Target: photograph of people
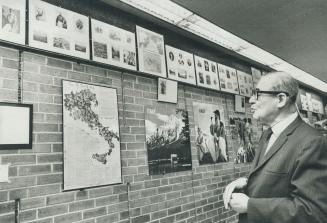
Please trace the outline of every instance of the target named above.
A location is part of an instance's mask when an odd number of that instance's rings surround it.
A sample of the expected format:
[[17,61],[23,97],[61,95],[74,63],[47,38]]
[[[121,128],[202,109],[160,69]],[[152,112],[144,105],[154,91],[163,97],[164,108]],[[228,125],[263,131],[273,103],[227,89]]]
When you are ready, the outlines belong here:
[[219,110],[215,110],[214,112],[214,116],[209,118],[211,119],[210,129],[210,132],[213,137],[214,141],[215,152],[216,154],[215,161],[218,162],[225,162],[228,160],[226,152],[226,146],[225,133],[224,124],[220,119],[220,114]]
[[6,6],[2,6],[2,30],[5,32],[19,33],[20,31],[20,17],[19,10],[17,10],[10,8]]
[[223,162],[227,162],[228,158],[227,145],[225,135],[225,126],[223,116],[223,111],[222,107],[216,105],[203,103],[199,102],[193,102],[194,119],[196,140],[196,144],[198,155],[199,164],[210,164]]
[[258,120],[268,127],[263,133],[259,142],[257,152],[248,176],[239,178],[228,184],[223,194],[224,206],[239,213],[239,223],[316,223],[327,223],[327,189],[326,185],[327,179],[327,139],[316,129],[306,123],[300,118],[296,105],[296,99],[298,95],[298,83],[292,76],[284,72],[272,72],[262,76],[252,96],[249,100],[253,114],[253,118]]

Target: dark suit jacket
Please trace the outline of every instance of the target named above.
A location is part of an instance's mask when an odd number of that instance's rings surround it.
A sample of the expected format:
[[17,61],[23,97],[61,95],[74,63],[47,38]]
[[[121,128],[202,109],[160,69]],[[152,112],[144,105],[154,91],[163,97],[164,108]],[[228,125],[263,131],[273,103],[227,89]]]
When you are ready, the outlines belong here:
[[259,160],[260,154],[266,132],[264,132],[259,143],[259,150],[253,162],[248,178],[248,183],[245,189],[245,193],[250,197],[248,204],[248,209],[247,214],[239,214],[240,223],[327,223],[327,140],[315,129],[308,125],[299,118],[296,118],[281,134],[265,156],[260,162]]

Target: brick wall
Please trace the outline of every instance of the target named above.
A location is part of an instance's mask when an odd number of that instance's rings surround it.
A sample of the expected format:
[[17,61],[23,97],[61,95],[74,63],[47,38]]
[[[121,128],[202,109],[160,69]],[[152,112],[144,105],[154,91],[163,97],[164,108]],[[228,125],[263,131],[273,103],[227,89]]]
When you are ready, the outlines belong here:
[[[217,104],[222,104],[225,109],[225,121],[234,111],[234,96],[217,92],[179,84],[178,95],[178,107],[187,109],[189,113],[193,167],[192,171],[187,171],[163,175],[149,176],[148,171],[145,138],[144,106],[157,106],[157,78],[143,77],[135,73],[123,73],[119,70],[107,69],[87,64],[80,64],[70,61],[28,52],[23,52],[21,56],[22,64],[22,102],[34,104],[33,145],[32,150],[0,150],[0,156],[1,164],[11,163],[9,171],[11,183],[0,183],[0,222],[9,223],[14,222],[14,199],[21,198],[21,222],[46,223],[61,223],[70,222],[99,223],[106,222],[133,223],[150,222],[154,223],[219,222],[237,222],[236,213],[223,208],[222,194],[226,184],[235,178],[246,174],[250,168],[248,164],[234,164],[233,160],[235,156],[231,148],[232,143],[228,143],[231,158],[229,163],[199,166],[195,148],[195,135],[192,102],[196,101]],[[121,141],[121,153],[123,184],[88,189],[63,192],[63,158],[62,83],[63,79],[107,86],[117,88]],[[18,77],[19,55],[18,51],[10,48],[0,47],[0,101],[17,102],[18,94]],[[227,126],[227,141],[231,142],[231,137]],[[175,106],[170,103],[166,106]],[[261,130],[257,129],[259,135]]]

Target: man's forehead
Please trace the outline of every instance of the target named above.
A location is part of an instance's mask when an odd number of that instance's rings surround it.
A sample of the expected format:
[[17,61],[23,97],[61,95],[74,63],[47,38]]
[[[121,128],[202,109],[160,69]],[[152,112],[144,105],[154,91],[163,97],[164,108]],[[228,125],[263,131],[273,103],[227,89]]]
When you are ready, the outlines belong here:
[[273,77],[269,76],[271,77],[265,77],[263,76],[258,83],[256,87],[257,88],[260,90],[270,90],[272,87],[275,81]]

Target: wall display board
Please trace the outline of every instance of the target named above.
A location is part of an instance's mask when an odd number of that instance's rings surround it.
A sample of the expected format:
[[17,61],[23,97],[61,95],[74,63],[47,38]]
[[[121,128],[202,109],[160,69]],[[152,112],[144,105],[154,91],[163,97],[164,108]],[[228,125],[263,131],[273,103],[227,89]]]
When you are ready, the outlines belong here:
[[235,156],[234,162],[237,163],[243,163],[252,162],[254,158],[255,154],[254,144],[253,139],[253,133],[252,120],[251,118],[235,116],[230,116],[229,118],[231,133],[233,141],[233,145]]
[[217,67],[217,63],[195,55],[194,57],[195,61],[196,73],[197,81],[197,85],[200,86],[212,89],[219,90],[220,90],[219,83]]
[[86,84],[67,81],[63,81],[63,103],[64,145],[64,189],[66,190],[112,184],[118,183],[122,183],[121,171],[120,142],[118,118],[117,95],[116,89]]
[[29,44],[30,46],[72,56],[86,59],[90,59],[89,46],[89,21],[88,17],[47,3],[39,0],[29,0]]
[[239,83],[240,95],[247,96],[245,97],[250,97],[252,96],[253,86],[252,75],[246,73],[241,71],[237,70],[238,82]]
[[166,44],[166,57],[168,73],[168,78],[182,82],[183,82],[196,85],[195,72],[193,54],[187,52],[170,46]]
[[26,18],[25,13],[26,5],[25,0],[16,1],[14,0],[0,0],[1,14],[0,39],[20,44],[25,44],[25,20],[26,22],[25,16]]
[[164,51],[164,37],[161,35],[152,31],[143,28],[139,26],[136,26],[138,53],[139,70],[143,72],[152,74],[161,77],[166,77],[166,67]]
[[32,130],[33,120],[33,104],[22,104],[12,103],[0,102],[0,149],[32,149],[32,136],[33,128]]
[[136,70],[136,55],[135,34],[131,32],[125,30],[105,23],[91,18],[92,34],[92,49],[93,60],[133,70]]
[[190,143],[189,126],[188,114],[186,110],[180,109],[173,107],[167,108],[167,106],[158,107],[158,106],[155,108],[146,108],[145,122],[146,132],[146,140],[148,156],[149,172],[151,175],[162,174],[187,170],[192,170],[192,163]]
[[307,96],[302,94],[300,94],[301,108],[302,110],[309,111],[308,103],[307,98]]
[[324,114],[323,110],[323,106],[322,102],[314,98],[312,98],[312,104],[313,112],[321,114]]
[[236,73],[236,69],[220,64],[218,64],[218,71],[219,75],[220,87],[221,91],[237,94],[239,94],[239,87]]
[[196,102],[193,102],[194,122],[195,126],[196,138],[196,145],[199,163],[202,164],[208,164],[213,163],[226,162],[229,160],[228,155],[226,139],[225,128],[225,123],[223,110],[221,106]]
[[260,70],[253,67],[251,67],[252,76],[253,80],[253,86],[255,89],[258,83],[261,78],[262,75]]
[[169,80],[162,78],[158,78],[158,101],[168,102],[173,103],[177,103],[177,91],[178,83],[175,81]]

